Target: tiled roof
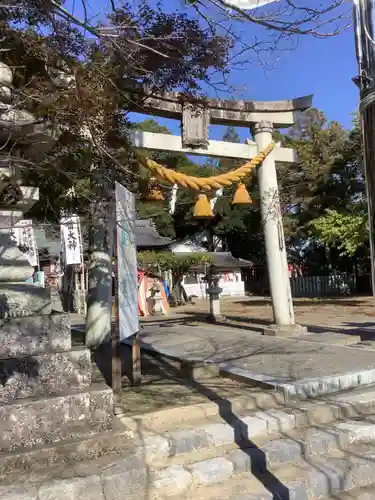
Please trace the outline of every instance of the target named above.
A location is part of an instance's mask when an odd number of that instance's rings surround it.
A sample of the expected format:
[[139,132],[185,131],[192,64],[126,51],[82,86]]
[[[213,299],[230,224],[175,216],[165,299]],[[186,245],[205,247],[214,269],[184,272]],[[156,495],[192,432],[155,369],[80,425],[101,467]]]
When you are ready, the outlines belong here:
[[[135,229],[135,236],[137,248],[142,249],[150,248],[153,249],[158,249],[167,248],[174,242],[171,239],[160,236],[157,231],[151,219],[141,219],[136,220]],[[36,241],[40,256],[45,258],[52,257],[59,257],[61,247],[60,240],[60,235],[55,232],[53,234],[44,229],[36,228],[35,233]],[[87,243],[84,241],[84,251],[87,251]]]
[[135,227],[135,236],[137,247],[141,249],[148,248],[166,248],[173,243],[172,239],[163,237],[159,235],[151,219],[137,219]]
[[[253,266],[253,263],[247,260],[235,258],[230,252],[208,252],[204,255],[210,256],[212,260],[211,266],[215,269],[224,271],[234,269],[247,268]],[[196,265],[191,267],[191,271],[204,271],[205,265]]]

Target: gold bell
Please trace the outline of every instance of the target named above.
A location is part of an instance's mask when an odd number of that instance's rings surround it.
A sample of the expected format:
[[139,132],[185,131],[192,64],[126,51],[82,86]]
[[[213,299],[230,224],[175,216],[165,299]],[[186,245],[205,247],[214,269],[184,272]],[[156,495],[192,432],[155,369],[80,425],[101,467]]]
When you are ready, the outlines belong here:
[[163,192],[158,184],[156,179],[155,178],[151,178],[149,183],[148,186],[147,192],[144,194],[143,198],[145,201],[149,201],[160,202],[165,200]]
[[238,185],[232,201],[232,205],[237,205],[252,204],[253,202],[249,194],[245,185],[245,184],[242,183],[238,184]]
[[196,203],[194,207],[194,218],[203,219],[209,219],[214,217],[210,202],[205,194],[200,194]]

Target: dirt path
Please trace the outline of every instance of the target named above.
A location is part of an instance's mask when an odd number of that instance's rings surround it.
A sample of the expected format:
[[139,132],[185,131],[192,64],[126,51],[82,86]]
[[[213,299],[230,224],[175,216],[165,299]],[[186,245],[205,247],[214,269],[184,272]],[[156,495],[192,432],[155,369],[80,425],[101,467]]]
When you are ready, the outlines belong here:
[[[343,297],[341,298],[308,299],[302,298],[294,299],[294,306],[296,322],[317,329],[331,327],[335,329],[351,330],[360,328],[371,329],[375,328],[375,310],[372,297]],[[272,303],[270,298],[237,297],[224,297],[221,301],[221,312],[231,323],[240,324],[244,323],[258,325],[272,322],[273,317],[272,310]],[[203,300],[197,300],[192,304],[171,310],[171,317],[182,315],[193,320],[199,320],[208,312],[208,303]]]

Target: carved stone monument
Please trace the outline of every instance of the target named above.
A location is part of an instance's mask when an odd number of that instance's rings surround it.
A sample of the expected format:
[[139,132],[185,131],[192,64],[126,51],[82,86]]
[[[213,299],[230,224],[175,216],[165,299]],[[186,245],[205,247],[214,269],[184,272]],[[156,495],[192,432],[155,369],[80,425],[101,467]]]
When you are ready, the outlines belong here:
[[[50,290],[25,281],[33,275],[34,271],[25,256],[12,238],[12,228],[38,199],[38,188],[24,187],[17,177],[17,159],[5,154],[0,163],[0,382],[0,459],[10,453],[26,451],[36,446],[60,442],[69,439],[75,439],[112,428],[112,390],[103,384],[92,386],[90,350],[72,346],[70,325],[68,315],[52,311]],[[0,140],[15,144],[32,144],[33,140],[41,139],[42,128],[29,113],[12,108],[10,88],[12,81],[12,73],[6,65],[0,64]],[[51,134],[45,129],[43,148],[51,139]]]

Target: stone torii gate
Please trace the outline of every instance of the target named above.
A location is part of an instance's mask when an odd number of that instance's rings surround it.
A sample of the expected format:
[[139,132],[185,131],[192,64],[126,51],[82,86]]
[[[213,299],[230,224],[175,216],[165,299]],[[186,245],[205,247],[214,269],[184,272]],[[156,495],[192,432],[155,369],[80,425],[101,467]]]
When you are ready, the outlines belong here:
[[[271,143],[274,129],[287,128],[295,124],[300,114],[312,106],[312,96],[301,97],[293,100],[277,101],[258,101],[205,99],[201,101],[187,99],[179,93],[167,93],[160,96],[146,97],[137,111],[146,114],[179,120],[181,124],[181,136],[177,136],[138,131],[133,134],[132,141],[134,146],[145,149],[176,152],[197,155],[249,160],[255,157]],[[290,336],[298,335],[307,332],[305,328],[295,324],[293,305],[290,286],[287,258],[277,182],[276,162],[295,162],[297,158],[294,149],[277,147],[270,153],[257,170],[261,204],[261,212],[264,231],[267,263],[273,308],[274,324],[264,330],[264,334]],[[247,140],[245,144],[208,140],[208,129],[210,124],[246,127],[250,129],[255,141]]]

